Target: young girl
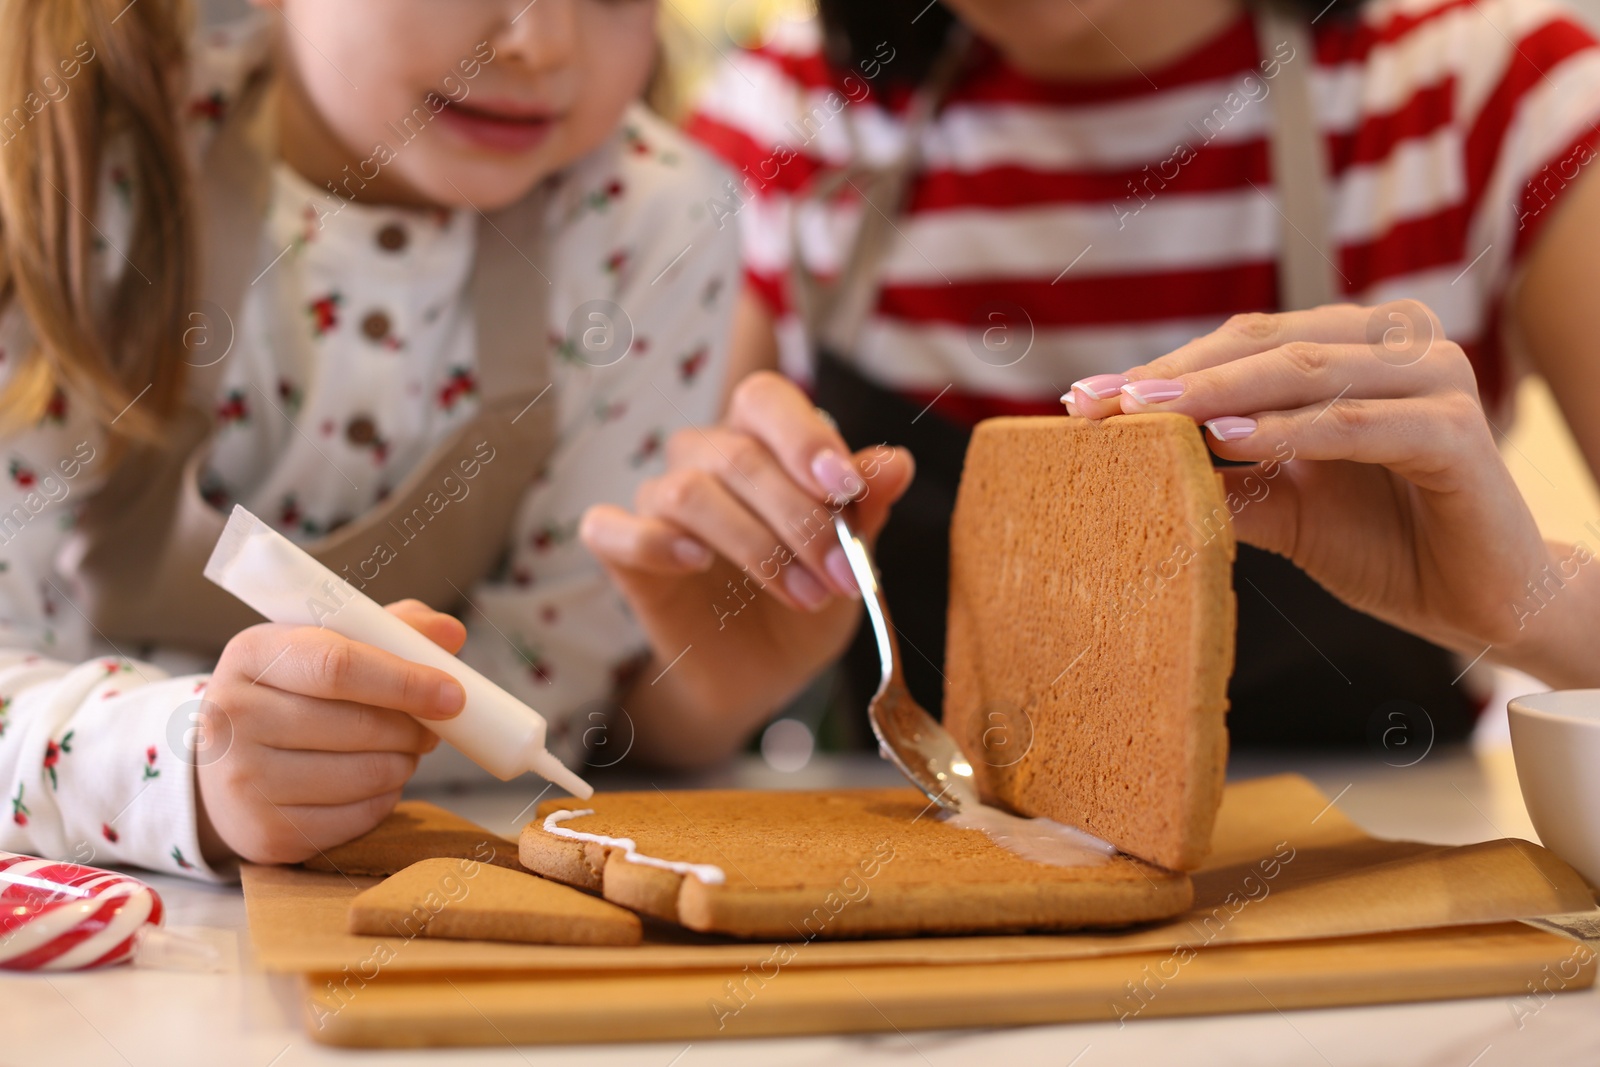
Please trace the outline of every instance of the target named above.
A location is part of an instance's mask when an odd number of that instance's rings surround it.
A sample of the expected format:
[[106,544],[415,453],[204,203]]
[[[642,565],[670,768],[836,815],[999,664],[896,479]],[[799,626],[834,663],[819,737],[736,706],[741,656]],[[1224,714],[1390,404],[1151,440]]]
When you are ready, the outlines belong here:
[[[663,473],[665,455],[712,439],[686,427],[711,417],[720,396],[726,326],[738,285],[732,232],[711,226],[704,202],[726,178],[637,103],[656,58],[653,0],[274,0],[249,24],[208,35],[189,49],[177,0],[33,0],[15,5],[0,50],[0,99],[20,103],[0,120],[0,355],[7,477],[0,505],[0,778],[9,804],[0,849],[220,877],[234,858],[295,862],[373,827],[436,740],[420,723],[457,714],[464,694],[449,676],[318,629],[259,624],[199,576],[226,509],[241,503],[542,712],[553,723],[551,747],[569,762],[604,741],[606,752],[689,764],[723,756],[847,638],[854,614],[843,605],[715,630],[713,605],[738,572],[651,511],[651,500],[688,501],[696,472]],[[806,489],[819,497],[861,473],[836,434],[812,433]],[[821,607],[826,565],[817,557],[767,574],[785,605]],[[858,518],[874,531],[904,478],[882,477]],[[578,536],[585,512],[588,545],[627,578],[632,615]],[[685,522],[711,541],[739,518],[710,513]],[[629,532],[602,521],[632,501]],[[408,596],[462,610],[464,625]]]
[[[808,386],[853,442],[887,439],[910,447],[920,474],[885,533],[879,562],[905,642],[910,688],[931,709],[942,695],[944,539],[967,431],[977,419],[1000,414],[1172,411],[1211,421],[1215,452],[1232,461],[1295,461],[1228,476],[1237,496],[1239,642],[1229,727],[1237,742],[1363,744],[1398,699],[1421,731],[1420,704],[1441,739],[1465,734],[1476,710],[1463,669],[1477,659],[1523,666],[1556,685],[1600,682],[1579,640],[1600,616],[1594,568],[1577,566],[1574,547],[1543,543],[1495,448],[1515,376],[1530,368],[1547,378],[1593,468],[1600,472],[1600,306],[1580,288],[1599,268],[1600,47],[1575,18],[1548,2],[1416,0],[1244,4],[1239,0],[923,1],[866,5],[821,0],[819,21],[788,26],[759,50],[735,57],[708,89],[691,129],[736,169],[718,215],[743,230],[747,270],[730,378],[776,365]],[[747,414],[758,445],[780,453],[793,426]],[[875,681],[874,650],[857,642],[855,706]],[[960,22],[978,40],[951,65],[949,29]]]

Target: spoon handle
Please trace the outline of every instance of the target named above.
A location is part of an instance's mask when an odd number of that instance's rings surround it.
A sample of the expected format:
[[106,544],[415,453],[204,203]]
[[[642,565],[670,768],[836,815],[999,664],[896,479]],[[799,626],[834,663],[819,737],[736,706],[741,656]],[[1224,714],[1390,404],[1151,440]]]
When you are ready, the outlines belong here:
[[841,513],[834,513],[833,520],[835,530],[855,578],[863,594],[863,601],[876,639],[882,672],[879,689],[902,678],[897,643],[894,638],[888,605],[875,567],[864,543]]

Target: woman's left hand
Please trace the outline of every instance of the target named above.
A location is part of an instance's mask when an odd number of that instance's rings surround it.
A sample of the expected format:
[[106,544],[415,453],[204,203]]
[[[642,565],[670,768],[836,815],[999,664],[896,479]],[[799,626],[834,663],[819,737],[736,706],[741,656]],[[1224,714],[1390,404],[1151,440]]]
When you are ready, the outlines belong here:
[[1503,662],[1549,663],[1549,652],[1527,646],[1558,639],[1548,632],[1561,612],[1541,612],[1544,600],[1530,600],[1530,581],[1541,587],[1552,573],[1571,580],[1590,554],[1546,544],[1500,454],[1478,396],[1473,367],[1427,307],[1409,299],[1371,308],[1340,304],[1300,312],[1235,316],[1219,329],[1127,374],[1084,378],[1065,397],[1070,412],[1097,419],[1121,413],[1177,412],[1206,425],[1212,448],[1223,458],[1257,463],[1221,472],[1238,539],[1286,556],[1342,600],[1363,611],[1473,657],[1492,645]]

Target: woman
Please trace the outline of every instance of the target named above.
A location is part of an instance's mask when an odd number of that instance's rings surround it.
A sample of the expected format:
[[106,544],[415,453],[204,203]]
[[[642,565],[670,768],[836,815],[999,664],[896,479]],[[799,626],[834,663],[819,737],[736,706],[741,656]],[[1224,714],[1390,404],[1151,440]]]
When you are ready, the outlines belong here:
[[[1595,271],[1600,183],[1587,174],[1600,118],[1600,53],[1586,30],[1547,3],[1384,2],[1299,8],[1302,44],[1282,20],[1263,24],[1237,0],[1118,0],[1073,4],[952,0],[944,6],[821,4],[821,27],[805,26],[730,64],[706,95],[692,129],[739,170],[738,184],[717,200],[744,232],[748,277],[735,346],[735,374],[778,366],[808,385],[855,445],[888,438],[917,457],[919,479],[885,531],[879,558],[904,636],[913,691],[929,708],[939,704],[944,533],[968,426],[986,415],[1061,410],[1099,418],[1122,411],[1171,410],[1209,421],[1219,457],[1255,463],[1287,444],[1295,456],[1269,496],[1238,514],[1239,568],[1240,630],[1230,726],[1238,742],[1357,742],[1397,699],[1423,708],[1441,739],[1465,734],[1477,709],[1459,682],[1466,663],[1481,658],[1524,668],[1559,686],[1597,678],[1576,637],[1600,608],[1580,549],[1543,543],[1494,446],[1501,406],[1524,364],[1548,379],[1593,466],[1600,465],[1597,312],[1576,286]],[[733,398],[745,475],[788,460],[791,440],[820,418],[786,398],[784,413],[761,406],[779,387],[758,373]],[[780,544],[794,523],[736,476],[723,477],[719,507],[742,508]],[[1296,79],[1322,160],[1291,181]],[[876,198],[871,171],[893,168],[907,139],[918,150],[902,199]],[[940,108],[913,137],[914,87],[945,77]],[[977,46],[941,75],[949,23],[968,24]],[[850,255],[856,232],[875,223],[882,248],[872,271]],[[809,278],[840,275],[865,306],[854,311]],[[1294,284],[1284,264],[1322,260],[1326,284]],[[857,642],[858,705],[874,654]],[[836,314],[821,330],[801,326],[820,307]],[[708,545],[739,560],[739,547],[706,537]]]

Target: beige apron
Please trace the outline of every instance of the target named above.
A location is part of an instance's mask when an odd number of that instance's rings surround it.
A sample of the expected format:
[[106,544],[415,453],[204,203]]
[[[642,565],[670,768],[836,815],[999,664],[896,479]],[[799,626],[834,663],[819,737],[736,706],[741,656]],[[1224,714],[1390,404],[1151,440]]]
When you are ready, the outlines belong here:
[[[555,424],[546,334],[549,283],[537,266],[545,258],[544,191],[541,186],[522,202],[480,220],[470,288],[476,322],[480,412],[432,448],[379,505],[303,548],[380,603],[412,596],[447,612],[458,608],[469,590],[493,568],[506,550],[513,518],[530,483],[553,449]],[[99,633],[107,639],[217,653],[236,632],[261,621],[259,615],[203,577],[202,570],[227,518],[200,497],[199,480],[208,456],[218,378],[225,357],[187,370],[186,401],[162,446],[132,448],[102,489],[88,501],[58,561],[78,592],[78,605]],[[275,126],[270,87],[260,79],[242,98],[208,150],[199,177],[202,224],[202,295],[211,309],[220,309],[230,337],[251,277],[269,197]],[[467,495],[446,505],[445,477],[471,485]],[[466,482],[463,463],[478,463],[476,476]]]

